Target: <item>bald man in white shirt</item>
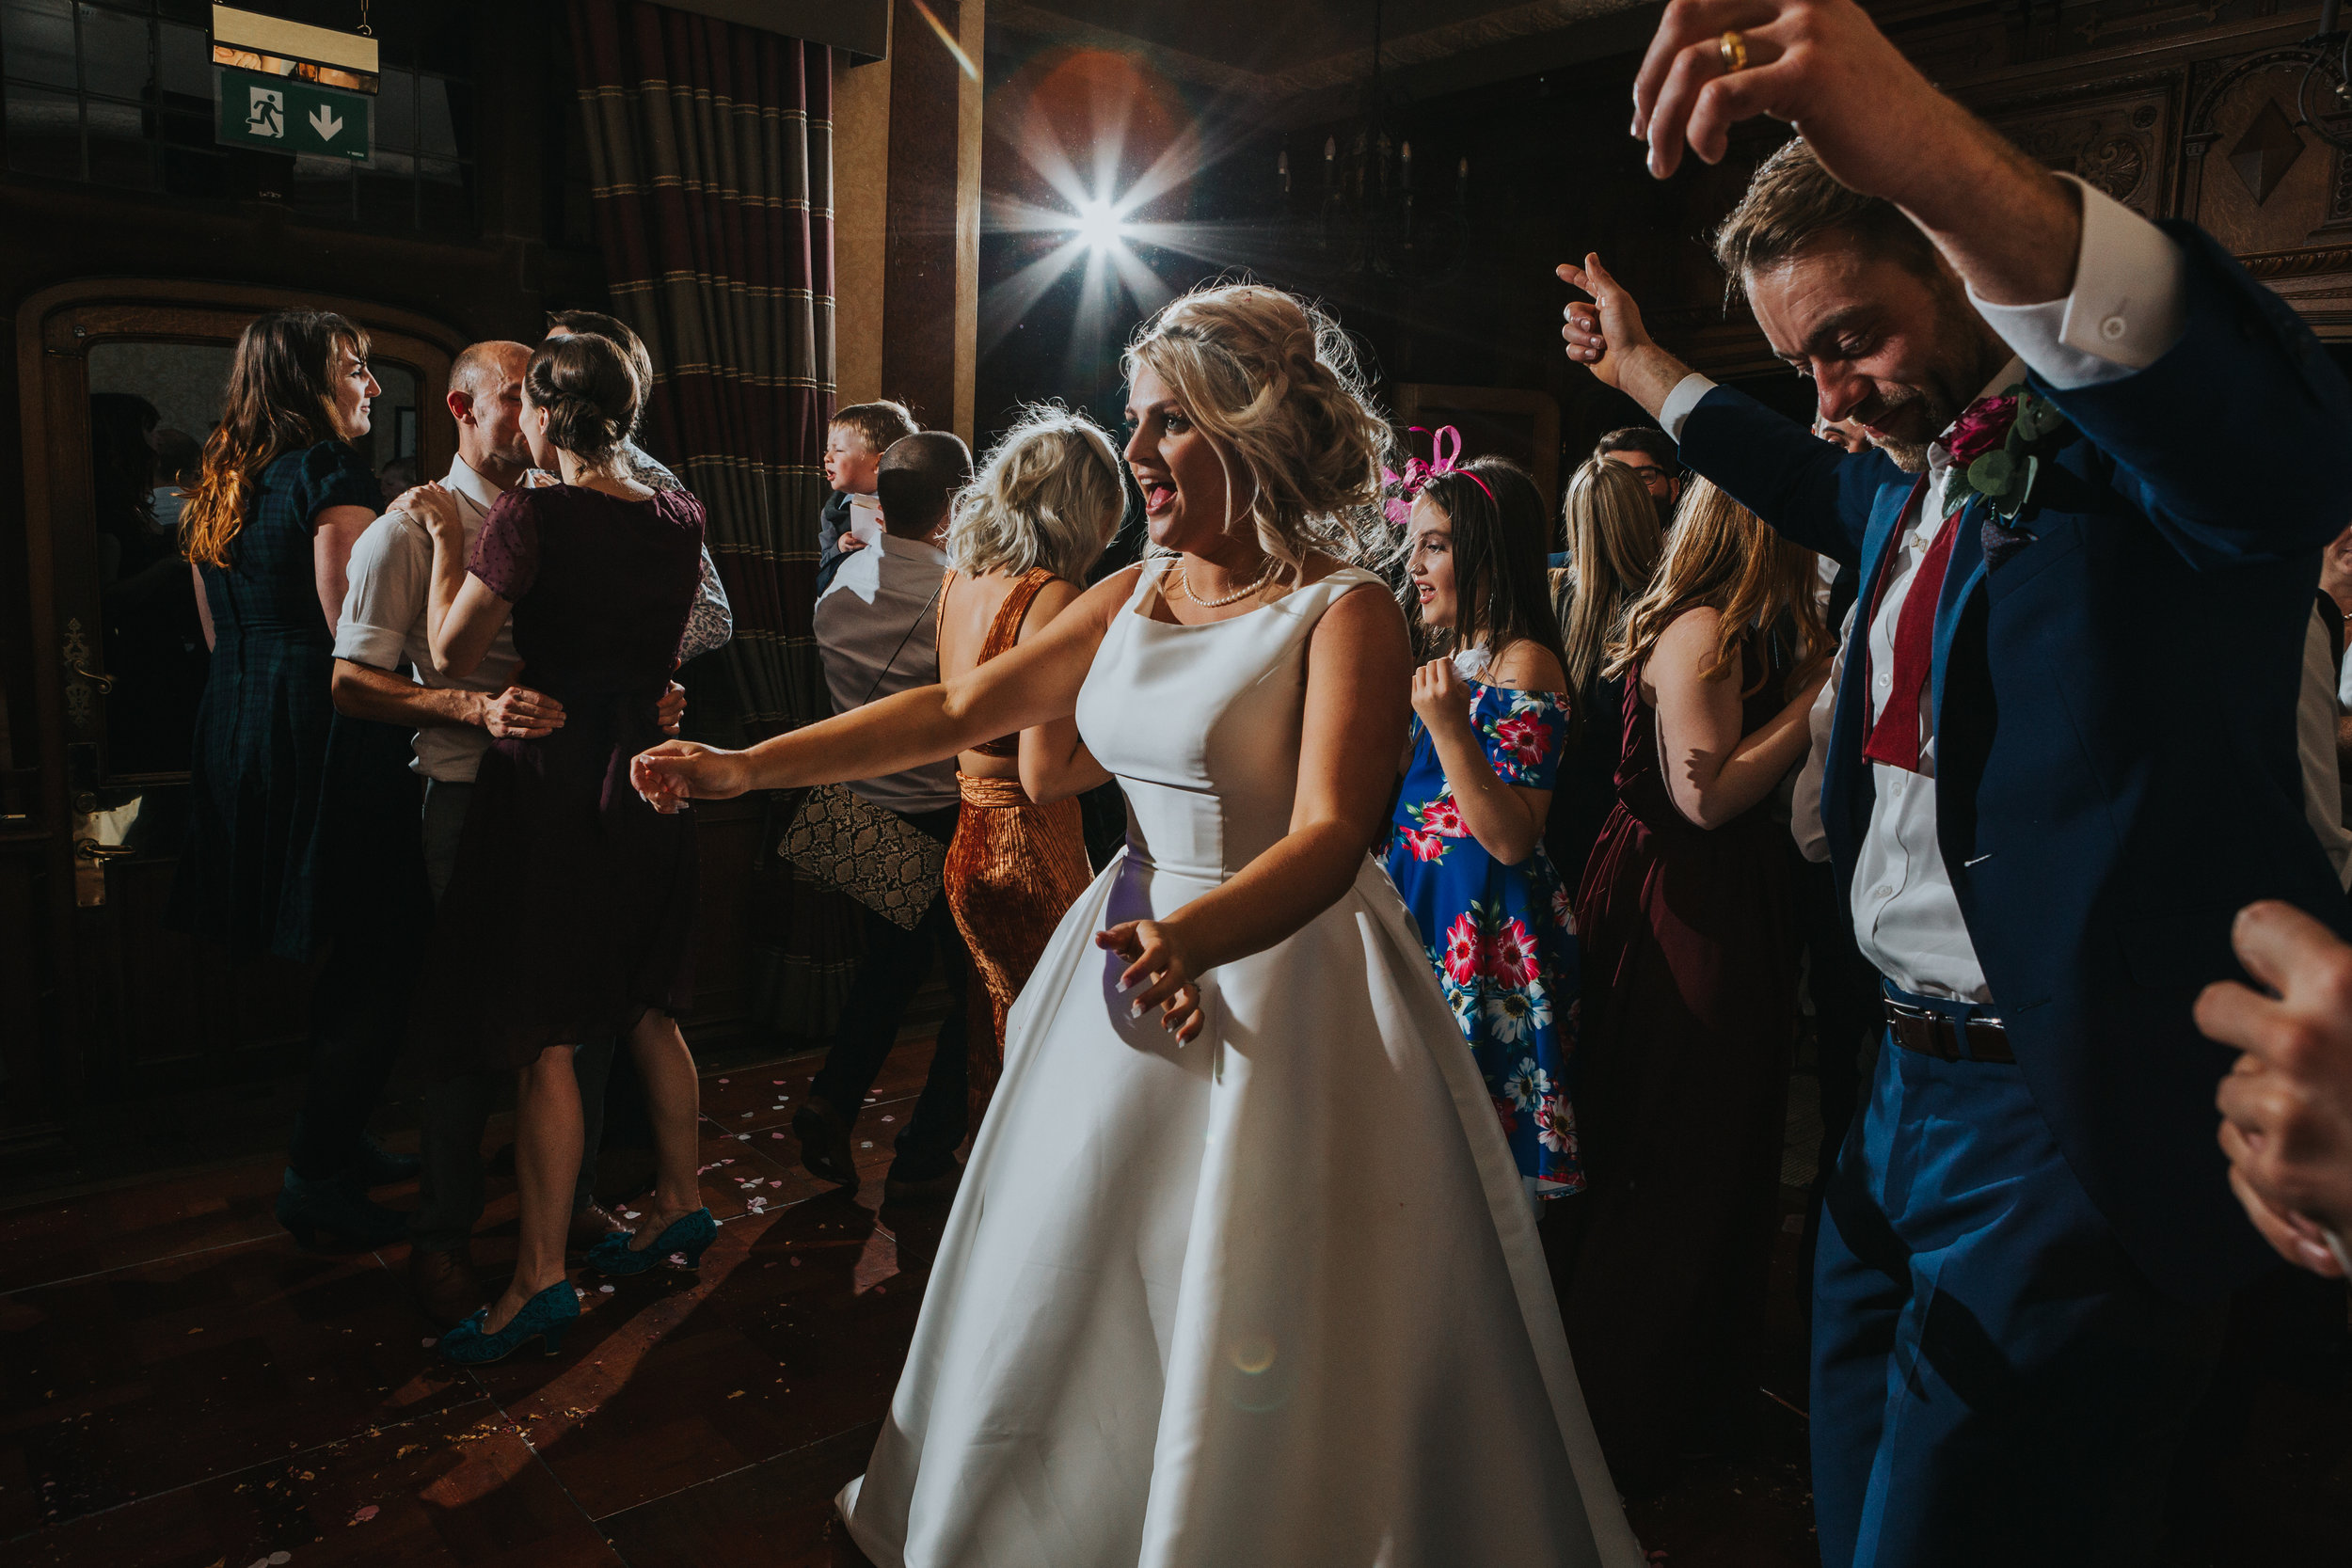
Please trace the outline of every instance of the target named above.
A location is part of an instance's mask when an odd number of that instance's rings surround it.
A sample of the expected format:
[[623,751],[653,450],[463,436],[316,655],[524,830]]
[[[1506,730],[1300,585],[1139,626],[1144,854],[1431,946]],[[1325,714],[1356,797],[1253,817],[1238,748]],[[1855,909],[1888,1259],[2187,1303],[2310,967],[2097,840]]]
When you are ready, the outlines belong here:
[[[425,619],[433,549],[425,527],[395,508],[372,524],[352,551],[343,616],[338,626],[333,692],[339,712],[414,729],[414,768],[427,780],[421,829],[428,881],[437,901],[449,881],[479,763],[494,738],[544,736],[564,723],[562,704],[522,683],[511,620],[500,632],[478,670],[468,678],[442,676],[429,656]],[[420,1207],[411,1224],[410,1284],[421,1311],[442,1328],[461,1321],[486,1298],[470,1266],[469,1237],[485,1202],[480,1142],[505,1072],[450,1078],[428,1086],[421,1116]],[[531,467],[520,427],[523,373],[533,351],[518,341],[487,341],[469,346],[453,364],[445,401],[457,427],[457,454],[443,483],[456,497],[470,541],[498,501]],[[588,1150],[576,1191],[574,1244],[587,1245],[618,1224],[592,1200],[595,1161],[613,1040],[585,1042],[576,1054]],[[684,705],[683,691],[674,684],[660,717],[674,733]]]

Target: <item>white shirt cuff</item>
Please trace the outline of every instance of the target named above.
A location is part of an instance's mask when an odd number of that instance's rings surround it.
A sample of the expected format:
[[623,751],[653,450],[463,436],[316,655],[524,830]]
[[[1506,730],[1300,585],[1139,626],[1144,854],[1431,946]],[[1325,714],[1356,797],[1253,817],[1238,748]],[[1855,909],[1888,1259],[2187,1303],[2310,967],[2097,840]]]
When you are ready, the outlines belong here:
[[2070,175],[2065,175],[2081,192],[2082,230],[2074,290],[2066,298],[2020,307],[1986,303],[1971,289],[1968,295],[1989,325],[2042,380],[2061,391],[2116,381],[2148,367],[2171,348],[2184,332],[2185,261],[2179,247],[2149,220]]
[[1658,418],[1661,429],[1677,446],[1681,443],[1683,424],[1703,397],[1717,385],[1706,375],[1692,371],[1677,384],[1660,407]]
[[385,671],[396,670],[405,659],[405,630],[369,625],[356,620],[347,614],[338,627],[332,657]]

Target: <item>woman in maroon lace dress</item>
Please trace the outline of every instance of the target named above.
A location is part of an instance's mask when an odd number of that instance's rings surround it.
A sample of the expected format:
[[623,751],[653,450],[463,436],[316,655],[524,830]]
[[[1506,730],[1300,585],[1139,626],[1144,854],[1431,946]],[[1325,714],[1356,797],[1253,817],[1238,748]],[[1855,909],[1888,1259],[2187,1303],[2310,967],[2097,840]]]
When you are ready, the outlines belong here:
[[1828,643],[1815,605],[1813,555],[1786,543],[1714,487],[1701,483],[1685,499],[1658,578],[1631,610],[1606,674],[1626,677],[1617,801],[1588,861],[1576,909],[1584,966],[1579,1117],[1588,1187],[1564,1259],[1563,1312],[1595,1425],[1619,1484],[1639,1489],[1660,1481],[1761,1293],[1770,1241],[1797,999],[1786,809],[1774,810],[1774,790],[1805,754],[1809,706],[1827,671]]
[[423,487],[410,512],[426,518],[436,547],[428,622],[435,662],[445,675],[470,673],[509,614],[533,686],[562,701],[564,724],[541,736],[498,740],[485,759],[438,916],[417,1035],[450,1073],[505,1067],[517,1070],[516,1171],[521,1212],[516,1273],[503,1296],[441,1338],[443,1354],[465,1363],[496,1360],[534,1337],[553,1351],[578,1309],[563,1257],[583,1134],[570,1049],[599,1037],[627,1033],[645,1085],[659,1157],[653,1212],[641,1232],[614,1232],[589,1258],[604,1273],[634,1273],[675,1252],[695,1262],[716,1231],[695,1180],[699,1082],[674,1019],[687,1005],[696,868],[691,821],[653,812],[627,783],[629,758],[663,738],[656,715],[698,586],[705,515],[690,493],[654,490],[634,478],[620,455],[641,389],[623,353],[602,338],[576,334],[545,342],[526,371],[524,429],[538,466],[562,472],[563,484],[509,492],[485,519],[469,570],[455,512]]

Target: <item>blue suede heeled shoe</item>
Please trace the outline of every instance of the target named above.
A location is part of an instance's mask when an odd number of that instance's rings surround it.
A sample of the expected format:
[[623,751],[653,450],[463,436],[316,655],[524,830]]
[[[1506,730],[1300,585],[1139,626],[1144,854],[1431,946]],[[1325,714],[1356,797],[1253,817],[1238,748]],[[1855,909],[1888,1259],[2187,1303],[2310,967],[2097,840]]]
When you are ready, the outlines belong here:
[[629,1244],[636,1232],[626,1229],[612,1231],[587,1253],[586,1263],[607,1275],[628,1275],[645,1272],[674,1254],[681,1255],[687,1269],[698,1268],[703,1252],[717,1239],[719,1226],[706,1206],[675,1221],[644,1249],[632,1250]]
[[500,1361],[534,1338],[542,1339],[542,1354],[551,1357],[560,1354],[562,1338],[580,1316],[578,1293],[567,1278],[534,1294],[520,1307],[504,1329],[493,1335],[484,1330],[489,1307],[485,1306],[440,1338],[437,1347],[444,1359],[463,1365],[482,1365]]

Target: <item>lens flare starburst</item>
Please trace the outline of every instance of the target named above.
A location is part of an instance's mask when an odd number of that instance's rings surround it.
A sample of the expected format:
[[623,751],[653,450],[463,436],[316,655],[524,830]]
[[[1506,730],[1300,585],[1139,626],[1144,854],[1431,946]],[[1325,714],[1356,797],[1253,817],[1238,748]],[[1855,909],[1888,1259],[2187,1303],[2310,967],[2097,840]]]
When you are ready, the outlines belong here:
[[1089,200],[1081,205],[1073,216],[1072,227],[1077,236],[1092,252],[1107,251],[1126,236],[1128,229],[1119,206],[1109,200]]

